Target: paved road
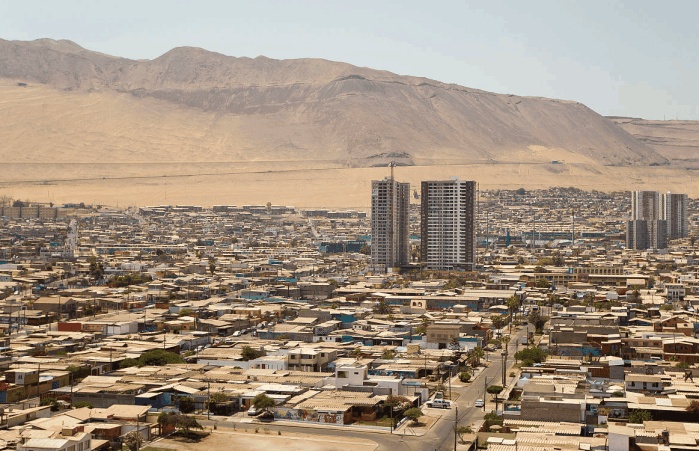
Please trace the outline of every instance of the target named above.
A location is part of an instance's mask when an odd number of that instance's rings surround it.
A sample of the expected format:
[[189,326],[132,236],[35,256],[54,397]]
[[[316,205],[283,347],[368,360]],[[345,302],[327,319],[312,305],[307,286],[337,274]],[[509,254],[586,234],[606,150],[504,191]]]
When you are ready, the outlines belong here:
[[[443,416],[441,420],[420,440],[423,450],[447,450],[454,449],[454,423],[457,407],[459,416],[457,426],[471,425],[475,429],[479,427],[485,413],[495,409],[495,404],[489,400],[490,396],[485,396],[485,387],[492,385],[502,385],[503,358],[495,353],[490,353],[490,359],[489,366],[478,373],[471,383],[465,386],[451,389],[459,394],[455,408],[450,409],[448,414]],[[526,335],[526,327],[519,331],[513,330],[512,337],[508,347],[507,367],[505,372],[506,384],[512,381],[509,375],[510,370],[514,364],[513,356],[516,351],[518,341]],[[486,401],[485,410],[473,407],[475,400],[480,398]]]

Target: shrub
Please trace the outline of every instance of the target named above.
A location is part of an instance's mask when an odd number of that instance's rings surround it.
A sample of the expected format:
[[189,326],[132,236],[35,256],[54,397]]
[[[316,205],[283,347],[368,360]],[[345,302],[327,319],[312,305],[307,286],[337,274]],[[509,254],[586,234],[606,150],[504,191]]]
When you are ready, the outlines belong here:
[[94,406],[90,403],[85,401],[81,401],[76,403],[75,404],[74,402],[73,407],[78,408],[84,408],[86,407],[92,409],[93,407]]
[[629,412],[628,419],[629,423],[637,423],[641,424],[645,421],[652,421],[652,413],[647,410],[640,409],[642,410],[634,410]]
[[462,382],[469,382],[472,376],[470,372],[464,371],[459,374],[459,380]]
[[424,414],[421,409],[417,408],[410,408],[404,412],[404,416],[409,419],[416,423],[417,423],[420,417],[424,416]]
[[179,410],[183,413],[190,413],[194,411],[195,409],[195,403],[193,398],[188,396],[180,396],[178,402],[179,400]]

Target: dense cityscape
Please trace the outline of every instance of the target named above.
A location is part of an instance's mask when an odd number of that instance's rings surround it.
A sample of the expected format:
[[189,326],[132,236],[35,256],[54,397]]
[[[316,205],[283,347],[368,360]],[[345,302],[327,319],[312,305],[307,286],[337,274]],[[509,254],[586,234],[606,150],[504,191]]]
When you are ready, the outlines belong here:
[[551,449],[572,450],[699,449],[698,341],[699,284],[696,253],[697,201],[684,195],[649,191],[607,193],[567,188],[480,191],[476,182],[457,179],[423,182],[419,188],[398,182],[392,175],[372,183],[371,211],[305,209],[271,204],[203,207],[188,205],[119,208],[82,204],[44,205],[2,197],[0,211],[0,286],[3,382],[0,386],[0,438],[8,448],[19,450],[75,450],[156,447],[159,438],[171,434],[206,434],[216,429],[258,434],[273,434],[323,442],[334,435],[373,442],[367,449],[486,449],[500,451]]

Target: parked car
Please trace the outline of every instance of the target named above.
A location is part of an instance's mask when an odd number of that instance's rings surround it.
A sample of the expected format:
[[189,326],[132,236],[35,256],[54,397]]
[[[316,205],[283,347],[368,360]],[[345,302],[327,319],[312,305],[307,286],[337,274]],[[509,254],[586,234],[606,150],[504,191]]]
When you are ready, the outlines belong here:
[[451,404],[449,401],[441,399],[436,399],[429,401],[426,403],[428,407],[439,408],[449,409],[451,408]]
[[256,416],[262,413],[262,410],[259,410],[257,409],[253,406],[252,406],[248,409],[247,414],[247,415],[252,416]]
[[274,421],[274,415],[272,412],[268,411],[264,411],[259,415],[258,420],[264,422],[270,422]]
[[482,399],[477,399],[474,403],[474,407],[479,408],[485,407],[484,406],[484,400]]

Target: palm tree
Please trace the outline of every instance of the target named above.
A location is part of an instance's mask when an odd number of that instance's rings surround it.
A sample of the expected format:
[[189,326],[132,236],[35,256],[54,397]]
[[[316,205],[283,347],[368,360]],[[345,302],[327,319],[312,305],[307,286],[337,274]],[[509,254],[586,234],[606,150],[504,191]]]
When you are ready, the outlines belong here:
[[510,315],[510,325],[509,327],[511,332],[511,328],[512,330],[513,314],[514,314],[516,319],[516,314],[520,307],[520,300],[514,295],[507,299],[507,305]]
[[480,363],[480,359],[484,357],[485,356],[485,352],[482,348],[477,346],[470,353],[470,358],[474,367],[479,365]]

